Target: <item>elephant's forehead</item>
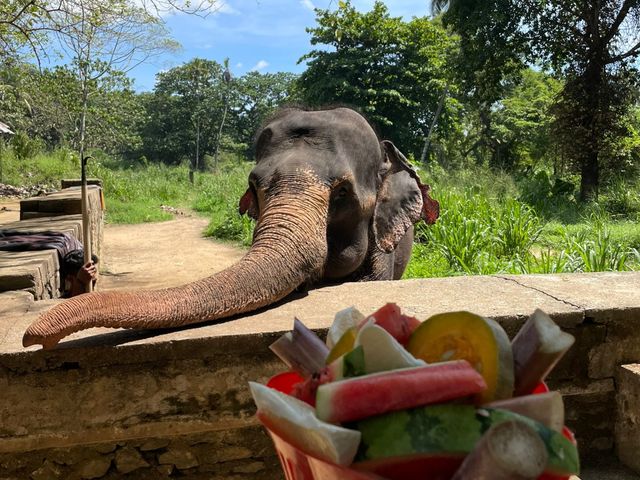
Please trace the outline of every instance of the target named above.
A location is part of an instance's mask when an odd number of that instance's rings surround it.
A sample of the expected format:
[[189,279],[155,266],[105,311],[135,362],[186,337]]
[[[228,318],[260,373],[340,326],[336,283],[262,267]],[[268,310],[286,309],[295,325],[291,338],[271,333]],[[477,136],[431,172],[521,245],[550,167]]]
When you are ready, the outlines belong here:
[[337,143],[361,143],[372,147],[377,144],[377,136],[366,120],[359,114],[351,109],[343,108],[316,111],[288,110],[270,122],[264,130],[270,130],[276,139],[291,136],[315,136],[328,137]]

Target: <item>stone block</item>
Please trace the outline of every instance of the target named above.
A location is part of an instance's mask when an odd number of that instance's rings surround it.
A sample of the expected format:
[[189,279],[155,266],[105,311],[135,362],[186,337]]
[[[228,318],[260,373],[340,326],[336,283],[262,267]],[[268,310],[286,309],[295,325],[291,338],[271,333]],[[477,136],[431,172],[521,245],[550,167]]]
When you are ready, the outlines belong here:
[[[73,187],[81,187],[81,179],[61,179],[61,189],[65,189]],[[102,183],[101,179],[95,178],[87,178],[87,185],[96,185],[102,187]]]
[[52,291],[51,278],[58,275],[59,269],[59,263],[58,256],[55,250],[41,250],[39,251],[14,252],[0,251],[0,291],[19,290],[29,290],[37,300],[45,299],[60,296]]
[[83,461],[78,465],[75,472],[80,478],[84,480],[98,479],[105,476],[111,465],[112,459],[107,456],[102,456],[100,457],[90,458]]
[[130,447],[125,447],[118,450],[115,455],[115,463],[117,471],[122,474],[127,474],[136,470],[151,466],[148,462],[144,460],[140,453],[136,450]]
[[632,363],[640,361],[640,313],[629,316],[623,319],[612,319],[606,325],[606,336],[605,341],[599,344],[592,349],[589,355],[589,377],[593,379],[610,378],[614,376],[617,366],[623,364]]
[[640,364],[630,364],[621,366],[616,369],[616,379],[617,393],[616,402],[617,408],[615,426],[615,443],[617,455],[621,462],[640,474]]
[[572,384],[568,382],[560,384],[550,383],[551,389],[557,389],[562,393],[566,412],[565,423],[574,433],[578,441],[581,460],[587,463],[595,461],[604,453],[611,452],[613,448],[614,416],[612,410],[615,403],[615,388],[613,379],[605,379],[591,382],[583,386]]
[[563,330],[573,335],[576,339],[575,343],[568,351],[558,364],[552,371],[549,376],[549,381],[558,381],[569,380],[577,384],[587,384],[589,381],[589,357],[592,351],[605,341],[607,328],[605,325],[586,322],[571,328],[564,328]]

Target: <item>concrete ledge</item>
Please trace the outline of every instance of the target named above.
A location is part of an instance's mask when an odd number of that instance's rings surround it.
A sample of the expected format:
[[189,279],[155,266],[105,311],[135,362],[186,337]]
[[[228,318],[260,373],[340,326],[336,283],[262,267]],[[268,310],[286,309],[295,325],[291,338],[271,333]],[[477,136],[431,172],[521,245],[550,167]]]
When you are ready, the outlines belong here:
[[[599,349],[613,349],[624,329],[630,342],[640,343],[640,328],[631,328],[640,321],[640,273],[569,275],[464,277],[347,284],[310,291],[274,308],[228,322],[171,331],[128,332],[96,329],[75,334],[53,351],[21,348],[20,340],[26,326],[37,317],[36,306],[20,304],[25,311],[2,323],[4,333],[0,338],[0,466],[22,459],[21,467],[2,467],[18,478],[27,478],[37,469],[59,469],[61,478],[73,478],[73,473],[90,461],[107,467],[102,478],[118,478],[117,456],[141,457],[150,466],[142,467],[133,478],[280,478],[279,467],[253,416],[255,410],[247,389],[248,380],[263,381],[283,368],[268,349],[268,345],[291,326],[294,315],[319,332],[326,330],[337,310],[353,305],[368,314],[390,300],[399,304],[406,312],[422,319],[439,312],[467,309],[499,320],[512,336],[535,308],[541,308],[577,337],[577,343],[548,382],[566,394],[568,424],[576,433],[586,462],[614,452],[614,373],[618,355],[598,356]],[[241,460],[220,460],[206,467],[201,449],[215,452],[222,448],[250,448]],[[142,442],[153,438],[164,439],[165,445],[151,457],[141,449]],[[76,460],[60,464],[57,455],[72,450]],[[611,376],[591,376],[592,371],[607,373],[611,365]],[[107,451],[96,461],[97,450]]]

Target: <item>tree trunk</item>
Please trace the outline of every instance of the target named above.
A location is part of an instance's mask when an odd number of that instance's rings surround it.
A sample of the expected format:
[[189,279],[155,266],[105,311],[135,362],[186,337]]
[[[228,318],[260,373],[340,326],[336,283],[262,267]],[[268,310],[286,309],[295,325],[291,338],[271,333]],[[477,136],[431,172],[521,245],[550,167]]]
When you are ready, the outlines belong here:
[[27,329],[23,339],[24,346],[40,343],[46,348],[52,347],[62,338],[76,331],[92,327],[131,328],[139,329],[176,327],[219,319],[261,308],[283,298],[304,282],[316,279],[322,272],[327,253],[326,230],[329,190],[309,180],[294,191],[284,185],[281,189],[289,192],[276,193],[268,200],[257,224],[251,249],[237,264],[208,278],[181,287],[145,292],[101,292],[75,297],[51,309]]
[[589,150],[582,160],[581,171],[581,181],[580,200],[583,202],[597,200],[598,196],[599,178],[599,171],[598,152],[594,150]]

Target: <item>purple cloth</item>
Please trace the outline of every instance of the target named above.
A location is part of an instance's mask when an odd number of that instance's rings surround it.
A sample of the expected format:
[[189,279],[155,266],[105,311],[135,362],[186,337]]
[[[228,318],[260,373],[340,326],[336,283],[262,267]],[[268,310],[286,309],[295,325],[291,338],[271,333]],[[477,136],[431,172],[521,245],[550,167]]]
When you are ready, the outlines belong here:
[[57,251],[61,265],[65,256],[70,252],[74,250],[83,250],[82,243],[70,234],[52,231],[34,232],[29,232],[5,229],[5,230],[0,229],[0,250],[7,251],[34,251],[50,249],[54,249]]

